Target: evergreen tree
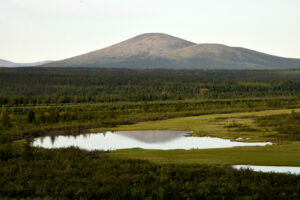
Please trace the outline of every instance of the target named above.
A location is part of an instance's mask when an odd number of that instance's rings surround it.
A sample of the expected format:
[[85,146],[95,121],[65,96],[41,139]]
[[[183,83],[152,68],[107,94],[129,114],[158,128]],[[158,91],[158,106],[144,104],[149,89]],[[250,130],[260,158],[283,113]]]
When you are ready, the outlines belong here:
[[35,116],[35,112],[31,110],[28,112],[28,116],[27,116],[29,124],[30,123],[34,123],[36,121]]
[[10,122],[10,117],[7,109],[6,108],[2,108],[1,117],[1,121],[3,125],[4,126],[8,126]]
[[24,146],[23,151],[24,155],[24,159],[27,161],[32,160],[33,158],[33,152],[32,148],[30,144],[30,140],[27,138],[25,143]]

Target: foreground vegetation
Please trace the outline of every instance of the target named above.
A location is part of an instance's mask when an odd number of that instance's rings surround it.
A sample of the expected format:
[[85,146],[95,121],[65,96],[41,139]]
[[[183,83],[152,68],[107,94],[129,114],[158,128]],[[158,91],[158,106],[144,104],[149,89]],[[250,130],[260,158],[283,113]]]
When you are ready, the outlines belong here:
[[266,173],[268,174],[254,172],[247,170],[235,170],[229,167],[223,166],[199,165],[160,165],[138,160],[117,160],[111,159],[105,154],[97,152],[85,152],[74,148],[55,150],[48,150],[26,147],[22,149],[15,148],[11,150],[11,154],[3,159],[2,155],[0,162],[0,174],[2,178],[0,180],[0,196],[3,198],[23,198],[72,199],[299,199],[300,189],[300,181],[298,176],[290,175]]
[[[250,171],[231,169],[230,164],[282,165],[300,166],[300,145],[299,141],[300,119],[300,85],[299,70],[283,71],[243,71],[169,70],[137,70],[61,68],[24,68],[14,69],[1,68],[0,73],[0,103],[1,107],[0,128],[0,198],[57,199],[211,199],[299,199],[300,189],[299,176],[269,173],[265,174]],[[108,152],[87,152],[75,148],[61,149],[44,149],[30,147],[30,138],[47,135],[74,135],[82,133],[110,130],[148,130],[150,129],[190,130],[194,136],[212,136],[244,141],[273,141],[275,145],[263,147],[244,147],[221,149],[193,150],[176,150],[170,151],[131,149]]]

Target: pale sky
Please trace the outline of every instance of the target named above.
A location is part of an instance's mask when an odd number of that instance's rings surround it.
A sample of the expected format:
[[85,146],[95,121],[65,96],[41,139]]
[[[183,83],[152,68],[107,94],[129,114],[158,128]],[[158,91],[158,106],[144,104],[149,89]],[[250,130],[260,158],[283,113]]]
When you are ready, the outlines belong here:
[[165,33],[198,43],[219,43],[234,46],[243,47],[279,56],[300,58],[300,0],[143,0],[19,0],[0,0],[0,59],[9,60],[15,62],[31,62],[45,60],[58,60],[100,49],[143,33],[154,32]]

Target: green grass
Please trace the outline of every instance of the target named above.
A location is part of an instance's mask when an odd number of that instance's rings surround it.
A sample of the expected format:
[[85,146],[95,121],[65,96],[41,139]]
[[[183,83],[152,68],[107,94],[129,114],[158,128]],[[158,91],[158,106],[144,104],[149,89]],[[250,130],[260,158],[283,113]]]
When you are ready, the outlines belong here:
[[193,164],[220,164],[227,165],[242,164],[261,165],[284,166],[300,166],[300,143],[295,141],[294,143],[282,145],[277,145],[261,147],[238,147],[230,148],[214,149],[192,150],[153,150],[133,149],[119,150],[110,152],[109,154],[112,158],[119,159],[139,159],[148,160],[152,162],[159,163]]
[[[254,112],[231,113],[225,114],[218,114],[204,115],[191,117],[187,117],[163,120],[143,122],[135,124],[129,125],[125,125],[119,126],[115,128],[105,129],[91,129],[90,132],[97,132],[105,130],[121,131],[128,130],[182,130],[191,131],[193,136],[207,136],[216,137],[234,140],[239,137],[244,138],[250,138],[246,141],[275,141],[275,139],[271,136],[276,135],[276,131],[268,128],[259,126],[259,124],[255,122],[255,117],[290,113],[294,110],[295,112],[300,111],[300,109],[284,109],[280,110],[273,110]],[[238,123],[241,127],[237,127],[231,126]]]

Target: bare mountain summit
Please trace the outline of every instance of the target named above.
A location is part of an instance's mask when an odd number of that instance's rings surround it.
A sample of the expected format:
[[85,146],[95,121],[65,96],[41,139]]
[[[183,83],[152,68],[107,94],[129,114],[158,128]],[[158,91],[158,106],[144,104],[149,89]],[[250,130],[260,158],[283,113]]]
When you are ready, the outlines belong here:
[[134,68],[139,66],[144,67],[150,67],[164,60],[160,57],[163,55],[176,50],[195,45],[194,43],[188,41],[164,34],[156,33],[147,33],[149,34],[144,34],[114,45],[109,47],[71,58],[64,60],[51,64],[51,66],[82,66],[105,67],[134,67]]
[[221,44],[196,44],[179,38],[164,34],[158,33],[148,33],[133,38],[106,48],[102,49],[78,56],[45,65],[45,66],[68,67],[101,67],[108,68],[112,67],[117,68],[159,68],[182,69],[289,69],[300,68],[300,60],[296,59],[284,58],[270,55],[243,48],[226,46]]

